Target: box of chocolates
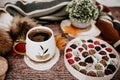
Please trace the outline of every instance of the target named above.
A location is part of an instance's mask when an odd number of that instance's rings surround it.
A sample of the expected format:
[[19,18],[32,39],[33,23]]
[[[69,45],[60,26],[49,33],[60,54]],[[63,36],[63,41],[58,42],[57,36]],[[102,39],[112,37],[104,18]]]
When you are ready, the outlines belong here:
[[85,80],[110,80],[114,75],[117,71],[120,65],[119,62],[120,64],[119,60],[119,56],[115,49],[110,45],[106,42],[97,38],[89,37],[78,37],[80,38],[76,38],[72,40],[67,44],[64,52],[65,54],[64,53],[64,58],[65,64],[68,70],[72,75],[78,79]]

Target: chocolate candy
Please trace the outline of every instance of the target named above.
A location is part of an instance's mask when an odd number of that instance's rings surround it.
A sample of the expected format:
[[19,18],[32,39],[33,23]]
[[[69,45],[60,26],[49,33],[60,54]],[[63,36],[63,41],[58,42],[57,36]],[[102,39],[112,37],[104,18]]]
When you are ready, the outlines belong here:
[[72,57],[72,54],[71,53],[67,53],[66,56],[67,59]]
[[79,65],[81,66],[85,66],[88,65],[84,62],[79,62]]
[[75,64],[71,66],[73,67],[73,68],[79,71],[80,69],[80,67],[76,64]]
[[107,75],[114,73],[109,69],[105,69],[105,73],[104,71],[105,75]]
[[95,72],[94,71],[90,71],[86,74],[89,76],[97,77],[95,76],[97,76]]
[[104,65],[105,68],[107,65],[107,64],[105,60],[101,60],[100,63]]
[[86,44],[82,44],[82,48],[83,46],[87,51],[87,45]]
[[104,77],[104,75],[103,71],[99,71],[99,69],[97,72],[97,76],[100,77]]
[[85,62],[89,63],[93,63],[93,58],[91,57],[89,57],[85,59]]
[[101,44],[101,47],[104,48],[107,46],[105,44]]
[[87,42],[92,43],[94,42],[92,41],[94,40],[90,39],[88,40],[87,41]]
[[114,65],[110,64],[107,66],[107,69],[109,69],[113,72],[117,71],[116,70],[116,67]]
[[90,51],[89,49],[89,54],[92,55],[96,53],[96,51],[91,49]]
[[81,53],[84,49],[82,48],[78,48],[78,49]]
[[95,69],[98,70],[103,70],[103,66],[100,64],[95,64]]
[[106,55],[106,52],[104,51],[100,51],[99,54],[104,55]]
[[82,55],[84,57],[86,57],[90,54],[87,52],[83,52]]
[[80,72],[86,75],[87,71],[85,69],[81,69]]
[[98,46],[95,47],[96,51],[100,51],[102,49]]
[[66,51],[67,52],[71,52],[73,50],[71,48],[67,48]]
[[116,58],[116,55],[113,54],[109,54],[110,58]]
[[77,45],[75,44],[73,44],[69,46],[72,48],[75,49],[77,48]]
[[104,56],[101,58],[107,61],[109,60],[108,56]]
[[81,58],[77,56],[77,57],[74,58],[74,59],[77,63],[80,59],[81,61]]

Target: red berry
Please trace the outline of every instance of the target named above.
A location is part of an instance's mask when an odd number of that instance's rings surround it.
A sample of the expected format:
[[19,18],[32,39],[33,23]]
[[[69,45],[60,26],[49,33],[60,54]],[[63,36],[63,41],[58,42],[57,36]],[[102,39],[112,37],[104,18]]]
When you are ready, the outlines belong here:
[[66,56],[67,59],[72,57],[72,54],[71,53],[67,53]]
[[100,42],[98,41],[94,41],[95,46],[96,45],[100,45]]
[[67,48],[66,51],[67,52],[71,52],[73,50],[71,48]]
[[83,48],[78,48],[78,49],[81,53],[83,50]]
[[74,60],[72,59],[70,59],[68,60],[69,64],[73,64],[74,62]]
[[26,43],[20,43],[15,46],[15,50],[19,52],[25,52],[26,51],[25,44]]
[[106,48],[106,49],[108,52],[112,52],[112,49],[110,48]]
[[94,48],[94,45],[93,44],[89,44],[88,47],[90,48]]

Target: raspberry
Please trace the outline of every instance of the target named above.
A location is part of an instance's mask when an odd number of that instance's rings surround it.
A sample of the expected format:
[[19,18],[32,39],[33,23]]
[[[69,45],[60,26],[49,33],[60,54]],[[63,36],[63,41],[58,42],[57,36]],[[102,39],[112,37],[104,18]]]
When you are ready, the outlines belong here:
[[106,48],[106,51],[111,52],[112,52],[112,49],[110,48]]
[[94,45],[93,44],[89,44],[88,47],[90,48],[94,48]]
[[96,45],[100,45],[100,42],[99,41],[95,41],[94,44]]
[[20,43],[15,46],[15,50],[19,52],[25,52],[26,51],[25,44],[26,43]]
[[81,53],[83,50],[83,48],[78,48],[78,49]]
[[67,48],[66,51],[67,52],[71,52],[73,50],[71,48]]
[[69,64],[73,64],[74,62],[74,60],[72,59],[70,59],[68,60]]
[[66,56],[67,59],[72,57],[72,54],[71,53],[67,53]]

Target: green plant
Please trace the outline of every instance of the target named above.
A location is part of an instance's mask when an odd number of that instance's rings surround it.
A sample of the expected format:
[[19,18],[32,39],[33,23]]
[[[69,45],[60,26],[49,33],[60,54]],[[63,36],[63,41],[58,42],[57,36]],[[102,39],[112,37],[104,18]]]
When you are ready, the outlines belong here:
[[90,0],[72,0],[67,6],[66,10],[69,14],[69,18],[73,20],[73,21],[82,22],[87,22],[93,20],[95,20],[98,16],[99,12],[97,6]]

